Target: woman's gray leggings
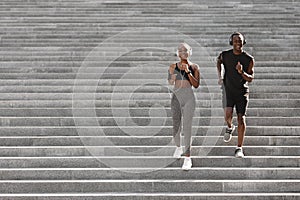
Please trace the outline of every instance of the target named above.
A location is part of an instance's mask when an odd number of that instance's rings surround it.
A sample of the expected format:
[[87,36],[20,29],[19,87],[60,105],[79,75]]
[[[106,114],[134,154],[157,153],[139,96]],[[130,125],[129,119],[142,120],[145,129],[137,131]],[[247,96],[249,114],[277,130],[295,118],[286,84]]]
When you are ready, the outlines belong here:
[[179,88],[181,89],[176,89],[173,93],[173,95],[171,101],[171,107],[173,122],[173,136],[175,143],[177,147],[181,147],[180,142],[181,122],[183,126],[184,139],[185,149],[185,153],[190,153],[191,144],[192,128],[192,120],[194,115],[195,107],[195,97],[192,88]]

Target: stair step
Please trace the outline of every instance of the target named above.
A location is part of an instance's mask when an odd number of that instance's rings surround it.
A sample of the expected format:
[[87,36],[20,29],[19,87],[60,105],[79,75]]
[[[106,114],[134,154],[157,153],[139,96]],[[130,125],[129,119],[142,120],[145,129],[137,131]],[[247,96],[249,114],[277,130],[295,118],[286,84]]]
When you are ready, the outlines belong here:
[[[166,116],[171,117],[172,115],[170,107],[157,108],[149,107],[129,108],[123,107],[125,108],[76,108],[76,117],[83,117],[90,116],[85,113],[95,112],[97,116],[106,117],[127,117],[131,116],[138,117],[159,117],[163,114]],[[3,117],[72,117],[74,112],[72,108],[57,108],[59,109],[51,108],[12,108],[8,109],[0,108],[0,115],[3,119]],[[253,117],[296,117],[300,116],[300,109],[294,108],[276,108],[272,107],[266,108],[253,108],[249,107],[247,111],[247,115]],[[219,108],[204,108],[200,107],[195,109],[195,116],[223,116],[224,112],[220,105]]]
[[[84,142],[87,144],[96,144],[99,146],[105,146],[108,144],[107,141],[116,146],[159,146],[168,145],[172,140],[172,136],[25,136],[15,136],[5,137],[1,136],[0,139],[0,146],[6,146],[4,147],[13,146],[56,146],[82,146]],[[247,136],[246,134],[244,144],[246,146],[300,146],[300,136],[288,136],[290,135],[282,136]],[[231,146],[237,144],[237,136],[233,136],[232,140],[228,143],[224,143],[223,138],[223,131],[220,136],[192,136],[192,146],[204,146],[217,145],[215,146],[229,145]],[[183,136],[182,139],[183,142]]]
[[[162,100],[158,101],[154,100],[148,100],[144,99],[139,101],[133,100],[126,100],[128,101],[120,100],[114,100],[113,102],[110,100],[94,100],[96,101],[88,100],[76,100],[75,109],[87,108],[92,104],[98,109],[116,109],[121,108],[125,109],[144,108],[148,108],[154,109],[160,107],[170,107],[170,100]],[[49,109],[49,112],[51,112],[51,108],[56,109],[71,109],[73,104],[72,100],[2,100],[0,103],[0,108],[4,108],[6,109],[10,108],[21,109],[27,109],[31,108],[38,109]],[[249,109],[254,108],[266,108],[264,109],[273,108],[296,108],[300,103],[300,99],[253,99],[251,95],[249,105]],[[221,100],[205,100],[196,100],[196,108],[216,108],[221,107]]]
[[217,179],[226,180],[226,179],[233,180],[265,180],[263,179],[272,180],[280,179],[285,180],[292,180],[299,179],[300,175],[300,168],[260,168],[236,167],[238,168],[230,167],[226,168],[202,167],[194,167],[187,173],[178,167],[176,168],[167,167],[162,169],[156,168],[121,168],[117,169],[111,168],[28,168],[0,169],[1,176],[1,180],[75,180],[109,180],[118,179],[122,180],[131,179],[144,179],[149,180],[161,179],[161,177],[171,180],[185,179],[186,180],[219,180]]
[[[2,59],[23,58],[27,57],[32,59],[37,58],[41,58],[42,59],[50,57],[54,59],[58,57],[87,57],[91,50],[92,49],[86,49],[89,51],[83,51],[83,49],[66,51],[64,48],[60,49],[43,49],[47,51],[41,51],[27,50],[13,49],[13,51],[5,51],[0,49]],[[280,53],[284,52],[283,56],[294,56],[300,49],[298,46],[292,47],[283,47],[275,49],[274,47],[267,47],[263,50],[259,50],[264,48],[259,46],[256,50],[255,48],[255,44],[253,44],[253,47],[248,47],[249,51],[253,52],[253,56],[264,56],[266,57],[271,56],[275,56],[279,51]],[[132,56],[140,56],[147,60],[151,57],[155,58],[158,56],[162,57],[171,56],[175,56],[175,50],[170,52],[161,50],[153,49],[149,49],[145,51],[130,51],[128,55],[122,55],[122,59],[135,60],[137,59]],[[105,56],[109,55],[114,56],[118,52],[120,52],[117,47],[113,47],[105,51],[101,50],[97,51],[98,55]],[[221,52],[222,48],[213,50],[208,49],[207,52],[213,56],[215,52]],[[128,39],[120,41],[115,41],[121,43],[136,42],[137,38],[133,38],[132,41]],[[150,39],[145,40],[142,37],[140,43],[144,43],[157,42],[154,37],[152,42]],[[192,52],[197,55],[203,56],[203,53],[199,50],[196,49]],[[61,35],[62,36],[57,35],[57,40],[60,39],[62,40],[67,36]],[[176,41],[164,41],[170,43],[170,45]],[[87,36],[92,40],[94,38],[91,36]],[[99,35],[95,35],[95,38],[99,38]],[[133,47],[139,44],[132,44]],[[16,36],[17,39],[21,36]],[[220,42],[223,40],[219,38]],[[88,58],[94,58],[89,56]],[[261,70],[259,67],[257,70]],[[192,58],[195,59],[200,59],[198,58]],[[47,37],[46,35],[42,37]],[[110,56],[107,57],[110,58]]]
[[84,193],[103,192],[133,192],[141,193],[149,191],[149,190],[154,193],[161,192],[193,192],[196,190],[199,192],[224,192],[231,193],[235,192],[239,193],[264,192],[283,193],[281,192],[290,193],[299,193],[300,181],[298,180],[223,180],[193,180],[192,182],[188,180],[170,180],[165,179],[161,180],[60,180],[18,180],[0,181],[0,192],[3,193],[72,193],[80,192]]
[[159,200],[163,199],[182,200],[192,200],[207,199],[220,200],[224,199],[239,200],[242,198],[261,200],[269,199],[278,200],[284,199],[287,200],[294,200],[300,197],[300,193],[252,193],[223,193],[219,192],[215,193],[205,193],[203,192],[199,193],[195,192],[189,193],[186,192],[182,193],[167,193],[169,192],[163,193],[116,193],[60,193],[50,194],[45,192],[45,193],[26,194],[22,193],[18,194],[0,194],[1,199],[6,200],[11,200],[12,196],[16,200],[30,200],[33,198],[37,198],[40,200],[47,200],[51,198],[67,200],[79,200],[83,199],[90,200],[97,200],[100,198],[104,200],[118,199],[119,200],[126,200],[129,198],[132,200],[141,200],[139,199],[148,200]]
[[[171,117],[119,117],[101,117],[93,116],[93,113],[85,113],[86,117],[77,117],[78,114],[75,112],[74,117],[2,117],[0,121],[1,126],[62,126],[132,126],[137,128],[140,126],[172,126],[172,121]],[[247,117],[247,124],[251,126],[272,126],[276,124],[278,126],[300,125],[300,117],[259,117],[259,118],[250,116],[252,117]],[[225,119],[220,116],[215,116],[199,117],[197,116],[193,118],[192,126],[207,126],[215,124],[221,125]]]
[[[61,156],[65,157],[66,156],[88,156],[92,155],[97,156],[134,156],[138,157],[151,156],[172,156],[174,152],[175,147],[165,146],[97,146],[87,146],[90,145],[97,145],[97,142],[91,141],[84,141],[85,146],[23,146],[13,147],[15,146],[0,147],[1,152],[0,153],[0,157],[11,156],[21,157],[34,156],[46,156],[50,157],[55,156],[59,157]],[[244,146],[245,155],[248,156],[296,156],[300,154],[300,147],[298,146]],[[230,156],[234,154],[235,146],[193,146],[191,151],[191,155],[202,155],[202,154],[210,156]],[[109,142],[111,141],[105,140]]]
[[[44,67],[79,67],[82,65],[82,61],[72,61],[72,63],[65,61],[53,61],[49,62],[39,61],[34,62],[34,67],[32,62],[16,61],[9,62],[3,62],[1,63],[3,67],[14,68],[14,67],[27,69],[25,68],[35,67],[40,69]],[[277,61],[277,62],[266,60],[256,60],[254,65],[260,66],[261,70],[275,67],[278,68],[293,68],[291,67],[297,68],[300,63],[299,61],[293,61],[289,60],[285,61]],[[59,49],[70,48],[77,48],[81,50],[85,48],[88,53],[93,50],[92,48],[87,46],[85,47],[67,46],[62,48],[53,46],[42,46],[40,47],[29,47],[17,48],[11,47],[15,51],[23,49],[23,51],[27,51],[31,49],[36,49],[42,52],[44,48],[48,51],[49,48],[55,51],[59,51]],[[99,68],[99,61],[94,61],[86,60],[85,63],[90,67],[94,67]],[[129,63],[124,63],[124,61],[114,60],[114,68],[117,67],[127,66],[123,64],[131,64]],[[212,64],[212,61],[202,60],[201,62],[203,65],[201,69]],[[163,63],[170,64],[171,61],[155,61],[158,63]],[[108,65],[111,63],[104,60],[102,63]],[[114,49],[111,47],[113,51],[117,51],[119,48]],[[214,57],[215,58],[219,55],[215,52],[216,53]],[[7,46],[5,51],[8,51]],[[161,68],[159,65],[156,67]],[[70,51],[75,51],[71,49]],[[224,49],[222,48],[220,51]]]
[[[86,136],[130,136],[172,136],[172,126],[140,126],[140,131],[136,125],[131,127],[127,126],[101,126],[103,127],[95,126],[76,127],[68,126],[44,126],[46,127],[38,126],[22,126],[16,127],[0,127],[0,135],[3,136],[77,136],[84,132]],[[299,136],[300,130],[300,126],[251,126],[247,125],[247,136]],[[208,134],[220,135],[224,133],[225,129],[225,126],[217,126],[194,126],[191,131],[196,135],[201,136],[205,136]]]
[[[127,93],[168,93],[170,90],[167,84],[157,85],[153,86],[149,85],[140,85],[124,86],[120,85],[114,86],[102,86],[104,85],[94,87],[92,86],[82,86],[78,85],[72,86],[2,86],[0,89],[0,93],[71,93],[75,91],[78,93]],[[272,93],[275,91],[278,93],[296,93],[300,91],[300,86],[295,85],[291,87],[292,86],[280,86],[276,85],[276,89],[274,89],[274,86],[270,86],[256,87],[254,86],[250,89],[252,93]],[[205,93],[209,92],[214,93],[220,92],[220,86],[207,86],[198,88],[196,91],[201,93]],[[76,87],[76,89],[73,88]]]
[[[112,100],[116,101],[120,100],[127,101],[143,102],[146,98],[148,102],[149,101],[154,101],[158,102],[167,100],[170,101],[171,97],[169,93],[134,93],[134,95],[131,95],[130,100],[127,93],[97,93],[93,92],[85,93],[77,93],[75,88],[73,93],[1,93],[0,97],[0,101],[22,100],[26,101],[27,100],[72,100],[73,97],[73,102],[77,107],[77,102],[81,102],[84,100],[90,101],[97,100]],[[293,93],[279,93],[250,93],[252,99],[267,99],[288,100],[296,100],[300,99],[300,96],[299,92]],[[221,100],[222,96],[221,95],[221,90],[217,93],[203,93],[195,92],[196,99],[201,100]]]
[[[51,79],[47,80],[48,79],[38,79],[24,80],[10,79],[12,80],[6,79],[0,79],[0,86],[16,86],[21,87],[38,86],[42,87],[45,86],[74,86],[76,82],[76,84],[82,86],[91,86],[95,84],[95,80],[76,80],[68,79],[70,80],[59,79],[55,80]],[[300,86],[300,80],[290,79],[280,79],[275,82],[273,80],[263,79],[255,79],[255,81],[251,82],[250,86],[251,88],[255,87],[272,86],[276,85],[277,86]],[[145,83],[149,83],[153,82],[153,79],[147,79],[143,80],[139,79],[134,80],[130,79],[125,79],[123,78],[119,80],[114,79],[110,80],[99,79],[97,86],[114,86],[119,85],[123,86],[138,85],[144,85]],[[211,86],[218,86],[217,81],[213,79],[208,79],[204,79],[206,85]],[[155,84],[160,85],[166,85],[166,80],[164,79],[158,80],[160,79],[155,79]],[[11,71],[13,69],[7,69]]]
[[[84,73],[86,74],[80,73],[82,74],[72,73],[5,73],[1,75],[1,79],[3,80],[7,79],[12,80],[10,79],[26,80],[31,79],[35,80],[42,79],[53,79],[57,80],[68,79],[73,80],[88,79],[92,80],[107,79],[115,79],[119,80],[123,78],[128,79],[135,79],[133,80],[140,79],[149,79],[149,77],[153,77],[151,83],[155,82],[157,80],[167,80],[167,69],[162,73],[156,74],[158,73],[129,73],[124,75],[124,73],[107,73],[103,74],[94,70],[92,71],[95,74]],[[299,79],[300,75],[297,73],[288,72],[286,73],[273,73],[269,74],[263,73],[255,73],[255,80],[258,79]],[[216,73],[207,73],[202,75],[202,79],[204,80],[208,79],[212,79],[216,80]]]
[[[148,156],[142,157],[131,156],[123,157],[124,156],[119,157],[115,156],[111,157],[107,156],[101,156],[63,157],[42,157],[0,157],[0,168],[11,168],[9,169],[18,168],[84,168],[88,167],[93,168],[105,168],[109,167],[118,169],[119,168],[159,168],[174,167],[181,168],[184,159],[178,160],[171,157],[172,156],[160,157],[156,156],[152,157]],[[261,168],[270,167],[299,167],[299,156],[247,156],[242,159],[234,158],[234,148],[233,146],[231,156],[204,156],[192,157],[193,165],[195,167],[227,167],[225,168],[234,167],[257,167]]]

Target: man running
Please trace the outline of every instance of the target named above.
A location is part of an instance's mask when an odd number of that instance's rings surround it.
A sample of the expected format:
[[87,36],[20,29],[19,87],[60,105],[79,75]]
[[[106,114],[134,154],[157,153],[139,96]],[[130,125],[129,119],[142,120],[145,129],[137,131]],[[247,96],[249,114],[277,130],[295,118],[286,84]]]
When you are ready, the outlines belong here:
[[[233,46],[232,49],[221,52],[217,59],[217,68],[219,80],[218,83],[222,85],[223,93],[223,106],[225,115],[224,117],[227,124],[226,131],[224,135],[224,141],[229,142],[235,129],[235,125],[232,124],[233,116],[233,109],[235,106],[236,109],[238,125],[238,144],[235,151],[235,157],[244,157],[243,149],[242,148],[244,140],[246,129],[246,124],[245,119],[249,98],[249,93],[248,82],[252,81],[254,77],[254,58],[249,54],[243,50],[243,46],[246,42],[245,38],[242,34],[238,32],[234,32],[230,37],[229,44]],[[225,66],[224,67],[224,74],[221,74],[221,65]]]

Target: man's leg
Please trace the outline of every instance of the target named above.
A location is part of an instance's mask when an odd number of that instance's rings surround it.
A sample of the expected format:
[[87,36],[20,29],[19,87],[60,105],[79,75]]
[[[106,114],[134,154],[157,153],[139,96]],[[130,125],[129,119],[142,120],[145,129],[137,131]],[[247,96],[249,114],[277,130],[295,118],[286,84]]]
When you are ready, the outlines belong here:
[[225,122],[227,123],[226,132],[225,130],[224,139],[223,137],[224,142],[229,142],[232,138],[232,133],[234,132],[235,128],[236,127],[232,124],[233,116],[233,107],[227,107],[224,109],[225,115]]
[[227,107],[225,108],[224,109],[225,117],[225,121],[227,124],[228,128],[232,128],[233,113],[233,107]]
[[232,134],[235,128],[233,124],[232,125],[233,117],[233,113],[234,101],[233,97],[230,93],[225,91],[225,87],[222,91],[222,102],[224,110],[224,118],[227,125],[223,140],[225,141],[223,142],[228,142],[231,140],[232,136]]
[[246,129],[246,112],[248,105],[248,94],[242,96],[236,105],[237,116],[238,124],[238,144],[235,152],[235,156],[240,158],[243,157],[244,157],[244,155],[242,147],[243,146]]
[[227,126],[229,129],[232,128],[233,113],[234,101],[233,97],[228,91],[227,93],[224,87],[222,87],[222,103],[224,110],[224,117],[225,121],[227,124]]
[[246,129],[246,125],[245,116],[246,115],[240,114],[237,115],[238,123],[238,147],[242,147],[244,142],[245,133]]
[[248,105],[249,100],[248,98],[248,94],[246,94],[240,98],[236,105],[237,116],[238,124],[238,147],[242,147],[244,142],[244,138],[246,130],[246,112]]

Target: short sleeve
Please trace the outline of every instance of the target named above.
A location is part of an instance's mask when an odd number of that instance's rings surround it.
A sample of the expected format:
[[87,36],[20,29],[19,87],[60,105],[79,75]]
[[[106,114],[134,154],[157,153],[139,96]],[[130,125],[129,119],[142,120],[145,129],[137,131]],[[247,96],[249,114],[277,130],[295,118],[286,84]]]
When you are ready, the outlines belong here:
[[217,58],[217,61],[223,63],[223,52],[221,52]]

